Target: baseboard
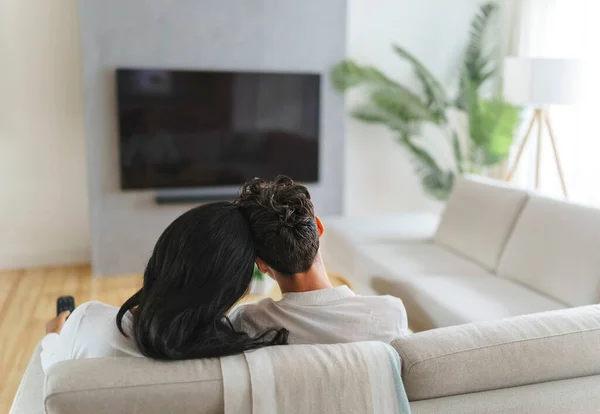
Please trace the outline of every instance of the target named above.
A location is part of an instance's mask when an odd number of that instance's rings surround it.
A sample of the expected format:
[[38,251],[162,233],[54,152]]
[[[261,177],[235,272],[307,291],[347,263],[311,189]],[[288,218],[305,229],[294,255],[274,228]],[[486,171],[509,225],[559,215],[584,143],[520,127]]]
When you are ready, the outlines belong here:
[[8,270],[28,268],[52,266],[58,266],[82,264],[86,264],[90,262],[90,252],[87,250],[62,251],[27,253],[10,254],[0,253],[0,270]]

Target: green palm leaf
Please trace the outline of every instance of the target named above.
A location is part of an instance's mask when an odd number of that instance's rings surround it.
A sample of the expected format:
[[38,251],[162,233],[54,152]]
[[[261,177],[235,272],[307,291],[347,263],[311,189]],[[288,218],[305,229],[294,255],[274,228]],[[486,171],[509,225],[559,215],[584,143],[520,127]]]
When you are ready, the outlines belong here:
[[[498,72],[498,63],[496,59],[497,54],[494,45],[491,51],[486,50],[486,35],[492,19],[496,16],[499,9],[496,3],[490,2],[481,6],[480,10],[471,23],[469,41],[465,54],[463,65],[463,70],[473,86],[477,89],[487,80]],[[459,109],[466,110],[467,101],[467,85],[464,84],[464,76],[460,81],[460,86],[459,95],[456,100],[455,104]]]
[[409,120],[416,120],[421,119],[429,121],[435,121],[436,117],[423,103],[420,97],[405,87],[396,83],[387,77],[380,71],[373,67],[359,65],[350,60],[345,60],[333,68],[332,73],[332,81],[336,90],[345,91],[356,86],[365,86],[372,90],[371,97],[374,105],[391,114],[397,113],[402,119]]
[[470,31],[469,43],[467,47],[465,58],[465,67],[471,80],[475,82],[478,88],[480,86],[481,74],[485,68],[496,65],[496,62],[494,61],[495,53],[487,53],[484,49],[487,31],[490,26],[490,22],[496,15],[499,8],[494,2],[490,2],[481,6],[479,12],[472,21]]
[[521,111],[519,107],[510,104],[500,99],[492,100],[481,100],[480,104],[481,120],[483,126],[488,134],[488,138],[482,147],[483,159],[482,161],[484,165],[493,165],[503,161],[508,157],[513,138],[514,132],[520,121],[520,117]]
[[346,59],[333,67],[331,73],[331,77],[334,88],[340,92],[344,92],[351,88],[361,85],[366,85],[379,87],[386,86],[393,86],[400,87],[400,85],[390,79],[377,69],[371,66],[362,66],[349,59]]
[[394,131],[398,131],[402,134],[409,134],[416,133],[418,129],[418,124],[414,123],[409,118],[404,118],[398,114],[389,113],[371,104],[364,104],[359,106],[358,106],[351,111],[351,116],[364,122],[383,125]]
[[460,143],[458,136],[456,132],[452,132],[452,147],[456,165],[458,172],[462,174],[464,171],[463,167],[464,159]]
[[476,147],[484,145],[487,139],[479,106],[479,97],[476,85],[470,78],[465,69],[462,76],[462,85],[464,96],[464,108],[468,115],[470,137]]
[[393,45],[393,49],[398,56],[409,61],[413,67],[415,74],[421,82],[421,85],[426,98],[426,106],[430,108],[439,121],[446,121],[445,111],[448,103],[448,99],[444,89],[440,83],[435,77],[416,57],[400,46]]
[[371,96],[372,103],[389,114],[395,114],[399,117],[407,121],[422,121],[437,122],[435,114],[431,112],[429,108],[425,106],[419,97],[411,92],[406,90],[392,87],[392,88],[379,89],[374,91]]
[[520,108],[497,98],[492,100],[480,99],[474,84],[465,73],[463,82],[465,87],[466,109],[469,119],[469,132],[473,145],[472,160],[477,163],[485,165],[494,165],[504,160],[508,156],[514,133],[520,121]]
[[409,151],[413,158],[413,164],[416,172],[419,177],[426,192],[433,197],[439,200],[446,200],[453,185],[454,175],[451,171],[444,172],[432,157],[422,148],[413,143],[406,135],[400,137],[400,141]]

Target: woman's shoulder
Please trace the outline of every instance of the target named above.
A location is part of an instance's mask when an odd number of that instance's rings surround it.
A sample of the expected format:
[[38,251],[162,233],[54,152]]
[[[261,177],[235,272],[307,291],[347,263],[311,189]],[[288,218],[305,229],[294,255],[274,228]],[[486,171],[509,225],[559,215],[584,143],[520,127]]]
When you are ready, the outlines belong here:
[[114,320],[119,309],[119,308],[97,301],[91,301],[80,304],[75,309],[69,317],[68,321],[78,321],[78,324],[91,322],[96,323],[101,320],[107,320],[109,319]]
[[[73,345],[72,358],[85,358],[119,356],[140,356],[135,345],[131,339],[123,336],[117,327],[116,318],[119,308],[99,301],[93,301],[80,304],[66,322],[68,323],[73,316],[76,319],[72,322],[77,325],[75,345]],[[129,312],[123,317],[123,327],[128,334],[130,331],[130,316]]]
[[87,313],[93,312],[91,313],[98,312],[118,312],[119,308],[99,301],[90,301],[80,304],[76,309],[80,309]]
[[112,316],[117,314],[119,308],[115,307],[99,301],[91,301],[80,304],[75,309],[69,317],[69,319],[80,319],[92,317],[104,317],[108,315]]

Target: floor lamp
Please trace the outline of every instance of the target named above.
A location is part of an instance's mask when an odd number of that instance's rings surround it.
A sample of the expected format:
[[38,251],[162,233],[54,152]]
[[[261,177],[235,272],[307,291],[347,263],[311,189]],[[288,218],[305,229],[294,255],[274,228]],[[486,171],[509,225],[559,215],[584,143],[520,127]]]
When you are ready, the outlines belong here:
[[514,163],[509,169],[506,180],[510,181],[518,168],[525,148],[531,135],[534,125],[537,125],[537,143],[535,181],[536,190],[540,186],[540,170],[543,129],[547,128],[556,165],[565,198],[567,197],[567,189],[554,133],[547,108],[551,105],[568,105],[577,103],[580,99],[582,74],[580,61],[573,59],[508,57],[504,61],[504,82],[503,86],[504,98],[508,101],[518,105],[533,107],[534,111],[525,135],[520,144]]

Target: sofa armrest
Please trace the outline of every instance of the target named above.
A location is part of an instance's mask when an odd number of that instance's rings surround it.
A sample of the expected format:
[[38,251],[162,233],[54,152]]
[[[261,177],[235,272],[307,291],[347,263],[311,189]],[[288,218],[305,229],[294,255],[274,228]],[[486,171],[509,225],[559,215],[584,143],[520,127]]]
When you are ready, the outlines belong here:
[[10,414],[44,414],[43,391],[45,375],[42,369],[40,357],[41,349],[39,342],[35,349],[21,381],[13,401]]
[[402,359],[402,375],[408,398],[412,401],[513,387],[550,381],[554,381],[600,374],[600,305],[582,307],[527,315],[497,321],[468,324],[432,330],[396,339],[391,343]]

